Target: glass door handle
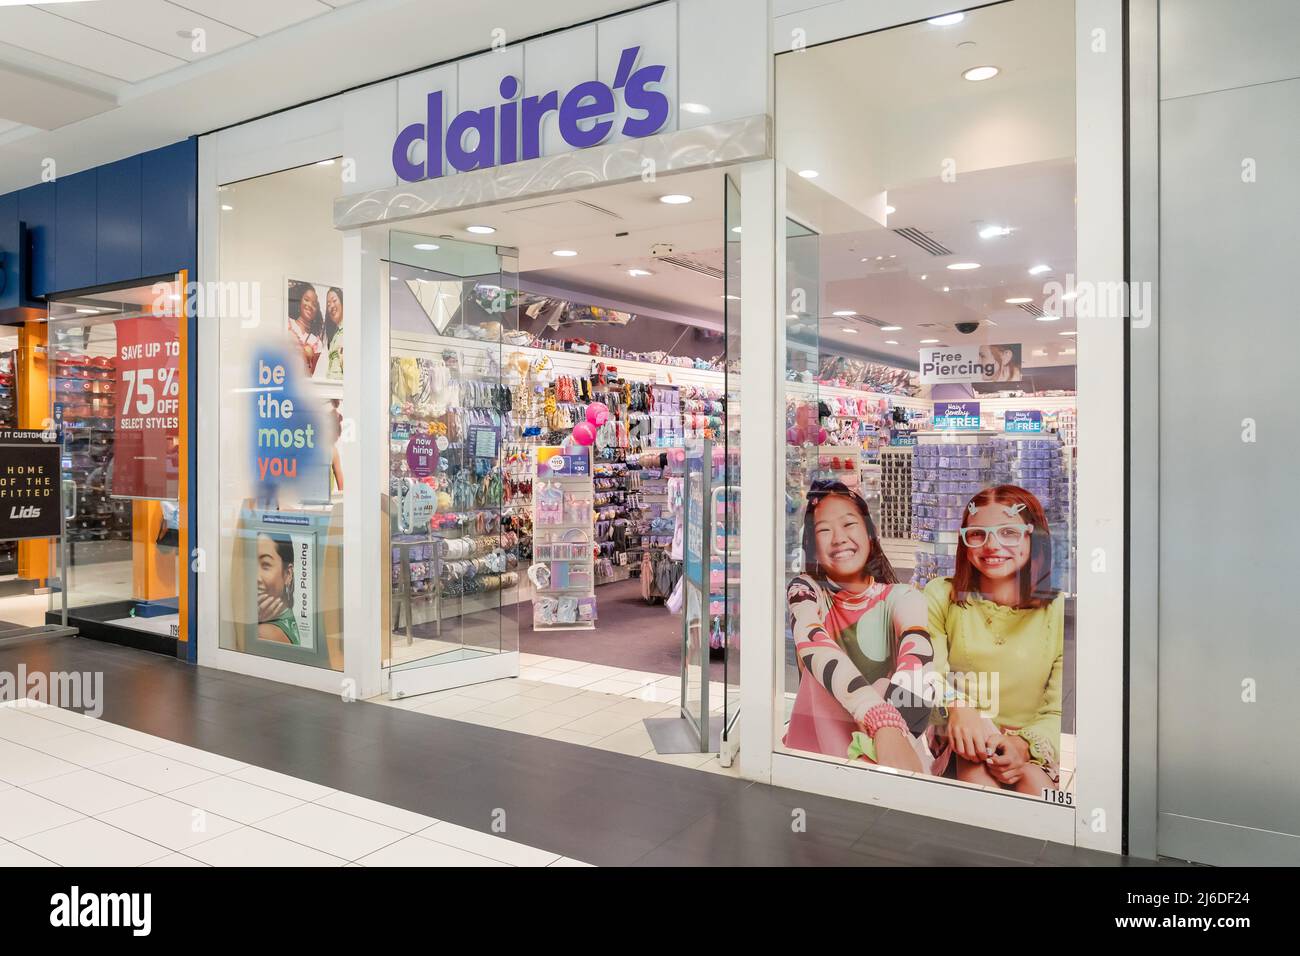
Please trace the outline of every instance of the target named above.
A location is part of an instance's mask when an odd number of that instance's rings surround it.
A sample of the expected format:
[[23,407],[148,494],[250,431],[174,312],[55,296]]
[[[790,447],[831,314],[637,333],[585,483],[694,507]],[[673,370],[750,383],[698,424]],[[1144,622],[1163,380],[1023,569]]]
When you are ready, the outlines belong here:
[[63,484],[65,495],[65,502],[68,500],[67,493],[70,489],[71,495],[71,511],[65,511],[65,519],[71,520],[75,518],[78,510],[78,489],[75,480],[64,479]]

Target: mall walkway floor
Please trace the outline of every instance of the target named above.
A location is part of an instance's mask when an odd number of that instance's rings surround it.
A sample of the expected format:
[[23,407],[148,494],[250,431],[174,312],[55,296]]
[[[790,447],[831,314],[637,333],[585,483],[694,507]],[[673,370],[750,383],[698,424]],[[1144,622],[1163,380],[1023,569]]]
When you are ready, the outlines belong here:
[[[103,675],[103,721],[213,754],[214,770],[221,757],[314,784],[448,824],[569,859],[599,865],[907,866],[1128,865],[1146,863],[850,802],[777,788],[577,745],[363,703],[249,677],[186,665],[162,656],[73,637],[0,642],[0,672],[99,672]],[[793,832],[791,821],[796,808],[806,813],[807,832]]]

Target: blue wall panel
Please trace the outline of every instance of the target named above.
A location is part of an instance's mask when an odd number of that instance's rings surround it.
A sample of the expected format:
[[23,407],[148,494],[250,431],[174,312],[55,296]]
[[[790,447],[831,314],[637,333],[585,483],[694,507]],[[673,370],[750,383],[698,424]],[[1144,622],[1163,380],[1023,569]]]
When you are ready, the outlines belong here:
[[18,256],[20,239],[18,227],[18,193],[11,193],[0,197],[0,259],[4,260],[0,266],[0,309],[16,308],[20,305],[19,296]]
[[96,284],[103,285],[124,281],[141,276],[141,241],[142,229],[141,158],[137,156],[97,168],[97,200],[96,219],[97,239]]
[[94,286],[97,282],[97,172],[92,170],[59,178],[56,183],[56,211],[55,264],[52,291],[64,291]]
[[19,191],[19,219],[26,225],[29,244],[30,294],[34,297],[44,296],[54,288],[56,216],[56,187],[54,183],[43,183]]
[[197,256],[197,141],[192,139],[142,155],[143,192],[147,200],[143,206],[142,275],[151,276],[171,273],[187,267],[193,282]]

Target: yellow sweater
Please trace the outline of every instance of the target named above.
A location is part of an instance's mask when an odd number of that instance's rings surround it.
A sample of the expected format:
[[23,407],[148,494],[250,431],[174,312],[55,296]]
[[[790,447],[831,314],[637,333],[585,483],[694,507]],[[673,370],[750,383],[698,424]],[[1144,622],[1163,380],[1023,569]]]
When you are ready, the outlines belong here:
[[971,599],[964,607],[954,602],[950,578],[933,579],[925,589],[936,672],[949,682],[951,675],[963,675],[955,684],[959,696],[966,697],[977,686],[988,689],[992,694],[978,703],[991,709],[990,718],[999,728],[1022,737],[1030,746],[1031,758],[1056,778],[1059,757],[1064,646],[1064,596],[1059,594],[1047,607],[1020,609],[1003,606],[982,598]]

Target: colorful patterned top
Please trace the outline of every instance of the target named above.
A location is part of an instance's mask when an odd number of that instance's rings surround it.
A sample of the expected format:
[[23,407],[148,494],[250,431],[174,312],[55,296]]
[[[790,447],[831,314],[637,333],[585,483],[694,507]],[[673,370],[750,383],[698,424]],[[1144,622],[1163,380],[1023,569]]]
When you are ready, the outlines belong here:
[[[932,710],[923,697],[935,654],[924,626],[926,611],[923,596],[909,585],[873,583],[861,592],[848,591],[828,581],[823,584],[804,574],[792,579],[786,592],[797,659],[802,671],[823,685],[859,724],[871,708],[886,701],[898,708],[914,734],[924,733]],[[883,695],[871,685],[884,677],[890,684]]]
[[992,711],[989,719],[1003,731],[1022,737],[1029,746],[1031,760],[1045,769],[1054,781],[1059,775],[1063,659],[1064,655],[1064,596],[1060,594],[1044,608],[1013,608],[979,597],[970,599],[964,607],[953,600],[951,578],[936,578],[925,587],[930,632],[934,637],[935,669],[955,688],[958,698],[985,697],[980,705]]

